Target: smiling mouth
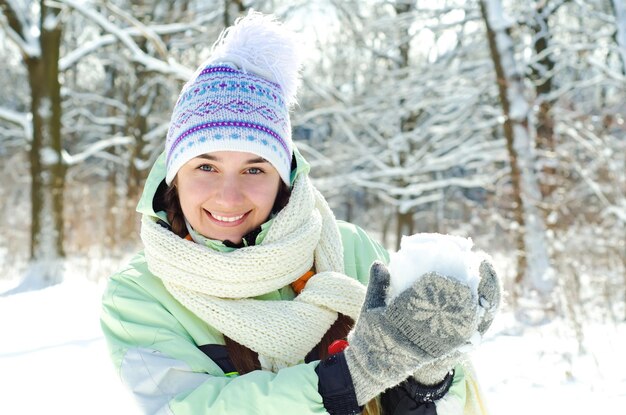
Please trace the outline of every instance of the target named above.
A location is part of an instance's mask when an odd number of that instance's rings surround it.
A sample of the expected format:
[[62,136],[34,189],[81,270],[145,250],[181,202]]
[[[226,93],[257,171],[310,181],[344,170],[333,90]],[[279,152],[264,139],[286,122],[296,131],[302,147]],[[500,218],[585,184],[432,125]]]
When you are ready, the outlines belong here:
[[213,213],[209,211],[206,211],[208,217],[214,222],[224,225],[231,225],[229,226],[237,225],[243,222],[247,216],[249,212],[240,215],[234,216],[224,216]]
[[238,216],[230,217],[226,217],[214,214],[211,214],[214,218],[220,221],[227,222],[234,222],[243,218],[244,214]]

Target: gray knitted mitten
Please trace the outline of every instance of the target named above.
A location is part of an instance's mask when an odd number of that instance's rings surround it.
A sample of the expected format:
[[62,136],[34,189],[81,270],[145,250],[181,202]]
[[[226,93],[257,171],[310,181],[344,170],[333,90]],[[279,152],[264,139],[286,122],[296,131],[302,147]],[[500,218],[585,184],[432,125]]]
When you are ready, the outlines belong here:
[[377,262],[372,265],[366,299],[354,328],[348,336],[349,346],[344,353],[353,382],[358,403],[362,405],[387,389],[402,382],[419,368],[440,358],[451,354],[458,347],[466,343],[478,327],[478,300],[469,287],[451,278],[434,273],[428,273],[422,276],[409,288],[400,294],[385,307],[386,291],[389,285],[389,272],[382,263]]
[[[497,276],[491,264],[486,261],[480,263],[479,272],[479,283],[478,290],[479,304],[483,311],[480,317],[477,329],[482,337],[490,326],[494,318],[500,303],[501,293],[500,284]],[[460,350],[455,350],[449,355],[435,360],[419,368],[412,376],[419,382],[424,385],[434,385],[440,383],[451,369],[464,358],[464,354]]]

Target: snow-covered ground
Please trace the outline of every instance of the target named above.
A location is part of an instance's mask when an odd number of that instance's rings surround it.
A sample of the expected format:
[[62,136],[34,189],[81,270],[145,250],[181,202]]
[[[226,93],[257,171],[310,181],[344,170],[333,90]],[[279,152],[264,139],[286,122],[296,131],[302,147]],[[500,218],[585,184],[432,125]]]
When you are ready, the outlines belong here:
[[486,340],[473,354],[479,378],[487,397],[489,406],[493,415],[563,414],[572,415],[603,414],[626,414],[626,360],[624,356],[626,349],[626,325],[597,325],[586,328],[585,352],[579,351],[579,344],[571,330],[556,322],[538,327],[526,327],[515,322],[511,314],[502,314],[495,322]]
[[[136,414],[131,398],[122,387],[112,369],[98,321],[100,297],[104,286],[84,279],[67,277],[64,283],[46,289],[0,297],[0,414],[24,415],[41,414]],[[587,328],[586,353],[579,354],[577,342],[563,324],[553,323],[539,327],[523,327],[508,314],[503,313],[497,319],[480,349],[474,352],[475,365],[493,415],[563,414],[576,415],[625,413],[626,409],[626,326],[605,325]],[[5,281],[0,287],[0,293],[10,287]]]
[[0,389],[2,393],[0,400],[0,413],[20,415],[51,414],[138,414],[133,405],[132,399],[122,387],[115,375],[99,325],[98,319],[102,286],[84,279],[67,281],[62,284],[41,290],[0,297]]

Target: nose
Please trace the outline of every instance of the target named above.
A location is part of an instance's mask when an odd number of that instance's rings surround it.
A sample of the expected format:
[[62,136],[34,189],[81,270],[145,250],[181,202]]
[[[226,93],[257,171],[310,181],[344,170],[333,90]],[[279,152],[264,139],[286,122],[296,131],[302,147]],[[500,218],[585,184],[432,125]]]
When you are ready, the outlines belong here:
[[244,199],[244,195],[242,185],[236,177],[225,176],[216,186],[217,186],[215,194],[216,200],[215,199],[216,204],[225,208],[231,208],[240,205]]

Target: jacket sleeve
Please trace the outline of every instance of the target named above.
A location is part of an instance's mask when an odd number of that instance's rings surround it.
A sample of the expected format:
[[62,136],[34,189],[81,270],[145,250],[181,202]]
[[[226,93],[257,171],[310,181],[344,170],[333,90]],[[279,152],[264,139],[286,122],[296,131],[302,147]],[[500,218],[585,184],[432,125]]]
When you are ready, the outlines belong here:
[[223,337],[185,309],[168,294],[158,279],[150,275],[143,266],[141,258],[136,258],[134,266],[112,277],[103,298],[101,325],[119,375],[138,401],[143,413],[186,415],[249,413],[262,414],[275,414],[279,408],[288,408],[292,413],[305,414],[326,414],[322,398],[318,391],[318,377],[315,371],[318,362],[297,365],[274,373],[267,371],[255,371],[241,376],[225,374],[218,365],[199,349],[198,344],[216,343],[223,344]]
[[374,261],[380,261],[386,264],[389,262],[389,254],[383,246],[374,240],[361,228],[353,224],[338,220],[337,223],[341,235],[344,254],[344,266],[346,274],[358,280],[364,284],[368,284],[370,267]]

